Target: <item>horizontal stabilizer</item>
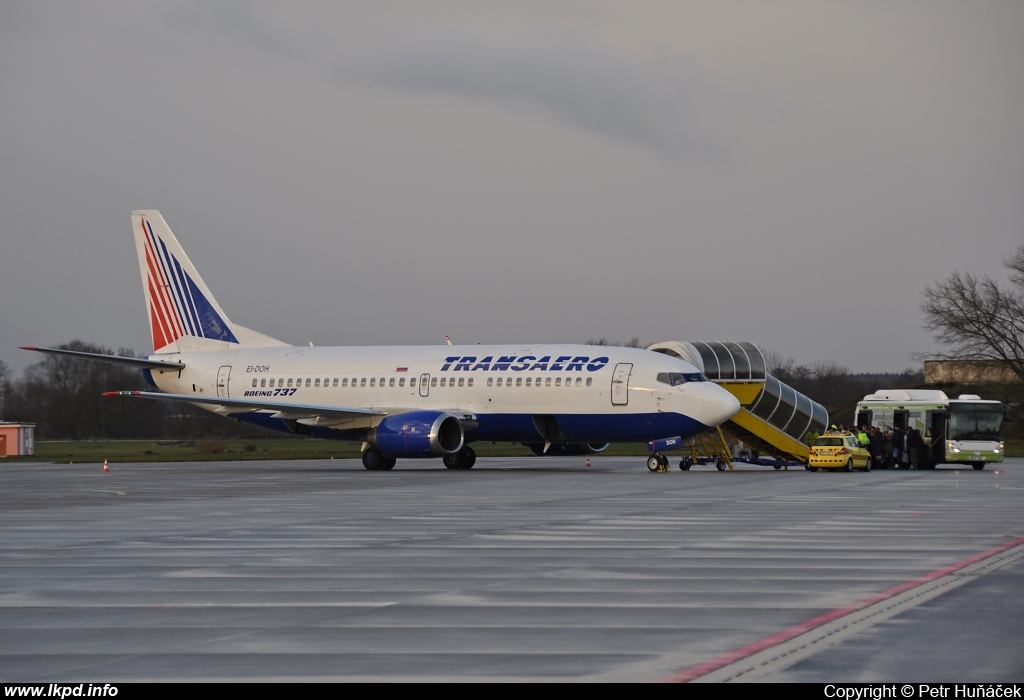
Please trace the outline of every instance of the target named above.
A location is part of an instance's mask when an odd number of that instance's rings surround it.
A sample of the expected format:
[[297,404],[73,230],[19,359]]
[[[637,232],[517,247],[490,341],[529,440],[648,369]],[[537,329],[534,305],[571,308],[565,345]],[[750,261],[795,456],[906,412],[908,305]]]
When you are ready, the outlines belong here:
[[185,368],[184,364],[180,362],[154,360],[143,358],[134,358],[60,349],[42,348],[31,346],[21,346],[21,349],[39,352],[48,354],[69,356],[87,360],[144,369],[163,371],[179,371]]

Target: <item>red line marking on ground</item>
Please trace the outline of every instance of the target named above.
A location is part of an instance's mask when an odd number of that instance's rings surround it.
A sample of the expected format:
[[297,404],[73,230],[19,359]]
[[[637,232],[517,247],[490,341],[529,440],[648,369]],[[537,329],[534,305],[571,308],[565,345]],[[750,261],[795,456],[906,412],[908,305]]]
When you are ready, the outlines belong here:
[[689,667],[657,681],[657,682],[680,683],[687,682],[771,647],[782,643],[825,624],[926,583],[930,582],[982,560],[1024,543],[1024,536],[967,558],[961,561],[936,570],[919,578],[908,581],[857,602],[850,606],[829,611],[791,627],[709,660]]

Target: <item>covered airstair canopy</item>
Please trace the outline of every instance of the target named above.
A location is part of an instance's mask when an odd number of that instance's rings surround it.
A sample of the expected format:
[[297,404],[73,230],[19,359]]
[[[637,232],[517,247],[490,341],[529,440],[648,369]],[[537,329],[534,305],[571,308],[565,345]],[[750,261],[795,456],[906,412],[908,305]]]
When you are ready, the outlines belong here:
[[763,452],[779,457],[793,457],[806,461],[809,451],[804,439],[808,432],[823,432],[828,424],[828,413],[823,406],[767,373],[764,356],[756,346],[749,342],[702,342],[666,341],[649,346],[649,350],[681,358],[699,368],[707,377],[735,395],[741,404],[740,412],[722,427],[743,442]]

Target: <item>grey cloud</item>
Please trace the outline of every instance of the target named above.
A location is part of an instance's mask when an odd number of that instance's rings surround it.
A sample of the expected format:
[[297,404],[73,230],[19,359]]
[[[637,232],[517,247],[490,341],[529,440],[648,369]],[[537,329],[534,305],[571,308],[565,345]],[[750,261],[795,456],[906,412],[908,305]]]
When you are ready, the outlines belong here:
[[527,33],[488,37],[448,30],[401,37],[398,43],[380,51],[353,57],[347,69],[362,79],[403,89],[445,92],[512,105],[522,102],[540,106],[558,119],[610,137],[627,141],[669,158],[713,157],[724,149],[714,130],[715,113],[734,106],[737,98],[700,71],[694,63],[674,56],[644,62],[627,58],[575,32],[539,28]]

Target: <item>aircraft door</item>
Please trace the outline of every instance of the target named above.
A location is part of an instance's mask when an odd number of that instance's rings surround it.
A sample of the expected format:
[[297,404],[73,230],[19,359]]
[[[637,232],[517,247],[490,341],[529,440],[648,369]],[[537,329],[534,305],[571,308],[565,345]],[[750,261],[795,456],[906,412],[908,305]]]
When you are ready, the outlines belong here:
[[231,366],[229,365],[224,365],[219,368],[217,378],[217,396],[223,398],[229,398],[229,385]]
[[611,403],[614,405],[627,405],[628,401],[628,382],[632,367],[632,363],[618,363],[615,367],[612,380],[611,391]]
[[420,374],[419,385],[419,395],[422,397],[427,397],[429,394],[429,385],[430,375],[426,373]]

